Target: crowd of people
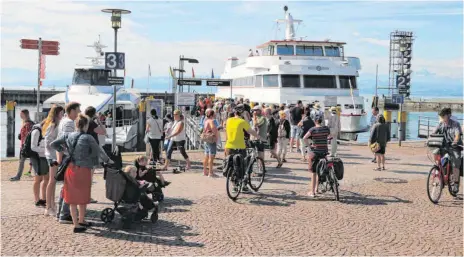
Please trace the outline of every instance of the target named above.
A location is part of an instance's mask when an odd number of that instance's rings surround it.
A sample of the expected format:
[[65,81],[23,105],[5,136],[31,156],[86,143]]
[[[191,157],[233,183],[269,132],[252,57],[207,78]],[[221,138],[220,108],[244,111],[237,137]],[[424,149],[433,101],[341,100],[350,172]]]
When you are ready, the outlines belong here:
[[[268,147],[272,158],[277,160],[276,168],[280,168],[287,162],[286,157],[288,152],[299,152],[303,161],[308,162],[308,170],[312,175],[308,196],[313,197],[317,195],[318,175],[313,169],[313,160],[328,153],[333,157],[337,156],[337,139],[340,132],[340,120],[337,106],[331,106],[325,113],[318,103],[303,105],[301,100],[292,105],[283,104],[279,105],[252,103],[244,99],[215,101],[201,98],[191,113],[200,117],[199,129],[204,143],[203,176],[216,177],[213,166],[219,146],[224,141],[224,157],[234,154],[246,155],[246,140],[255,141],[259,157],[265,160],[265,148]],[[105,142],[106,129],[103,120],[94,107],[87,107],[84,113],[80,113],[80,103],[72,102],[63,107],[53,106],[44,120],[36,124],[31,121],[28,110],[22,110],[20,114],[23,122],[19,136],[22,149],[29,139],[33,154],[29,157],[34,177],[33,194],[35,205],[44,208],[44,215],[58,218],[60,223],[74,224],[74,233],[84,232],[92,224],[85,220],[86,206],[94,201],[91,197],[92,176],[95,168],[99,167],[101,162],[112,163],[102,146]],[[186,138],[184,116],[179,109],[161,119],[155,110],[151,110],[147,117],[146,142],[150,145],[151,155],[137,157],[134,161],[134,165],[125,169],[126,173],[138,181],[159,182],[163,187],[171,184],[163,176],[161,172],[169,167],[174,149],[178,149],[187,164],[186,169],[191,169],[190,160],[185,148]],[[372,110],[371,128],[369,143],[375,157],[371,162],[376,162],[378,166],[375,170],[385,170],[385,156],[387,144],[390,140],[390,131],[384,117],[375,106]],[[440,111],[441,123],[435,132],[444,134],[447,142],[462,145],[460,124],[452,119],[450,108]],[[64,176],[64,182],[60,191],[58,207],[55,202],[56,181],[55,176],[59,167],[67,157],[71,160]],[[453,151],[452,158],[457,175],[456,185],[459,181],[460,152]],[[20,180],[26,161],[25,157],[21,155],[17,175],[9,179],[13,181]],[[149,165],[156,167],[157,163],[163,166],[159,169],[150,169]],[[225,138],[221,139],[221,130],[225,130]],[[161,156],[163,151],[166,157],[163,164]]]

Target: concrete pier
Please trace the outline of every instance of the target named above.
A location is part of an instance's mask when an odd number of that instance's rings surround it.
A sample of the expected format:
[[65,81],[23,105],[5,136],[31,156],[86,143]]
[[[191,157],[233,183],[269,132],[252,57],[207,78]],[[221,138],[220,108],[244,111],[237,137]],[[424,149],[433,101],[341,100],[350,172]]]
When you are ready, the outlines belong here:
[[[463,112],[463,107],[464,105],[462,99],[441,99],[437,98],[433,99],[423,99],[414,98],[410,99],[405,99],[403,106],[403,111],[414,112],[437,112],[442,109],[446,107],[451,108],[453,112]],[[378,99],[379,108],[383,109],[392,105],[391,100],[392,99],[380,98]]]

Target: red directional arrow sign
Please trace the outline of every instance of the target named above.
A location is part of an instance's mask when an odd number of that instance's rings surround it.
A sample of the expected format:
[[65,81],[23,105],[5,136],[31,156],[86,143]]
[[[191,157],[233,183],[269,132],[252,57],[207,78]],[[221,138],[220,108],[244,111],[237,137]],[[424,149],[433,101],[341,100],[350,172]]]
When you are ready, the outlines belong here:
[[56,47],[56,49],[59,45],[59,42],[57,41],[44,41],[46,40],[42,41],[42,46]]
[[20,42],[21,44],[30,45],[38,45],[39,41],[38,40],[26,39],[21,39]]
[[51,46],[43,45],[42,47],[42,51],[58,51],[60,48],[57,46]]
[[42,50],[42,55],[59,55],[59,51],[57,50],[44,50],[43,52]]

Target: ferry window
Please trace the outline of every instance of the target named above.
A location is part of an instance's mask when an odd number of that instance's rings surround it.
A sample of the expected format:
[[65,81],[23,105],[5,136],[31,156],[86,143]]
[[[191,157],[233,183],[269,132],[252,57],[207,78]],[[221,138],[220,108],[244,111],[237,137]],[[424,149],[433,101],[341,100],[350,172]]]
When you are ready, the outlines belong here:
[[277,55],[294,55],[294,46],[292,45],[278,45],[277,48]]
[[77,84],[98,85],[108,85],[108,77],[111,71],[107,70],[94,70],[80,69],[76,69],[74,73],[73,80],[72,84]]
[[335,76],[325,76],[309,75],[305,75],[304,78],[304,87],[307,88],[336,88]]
[[323,56],[323,51],[321,46],[296,46],[296,55],[309,56]]
[[263,86],[266,87],[277,87],[279,86],[278,81],[278,75],[264,75],[263,78]]
[[255,87],[262,87],[262,78],[263,76],[261,75],[259,75],[255,77]]
[[344,105],[345,109],[354,109],[354,105],[350,104],[346,104]]
[[274,45],[269,45],[268,48],[268,55],[273,56],[274,54],[274,49],[275,49]]
[[289,87],[296,88],[300,88],[300,76],[298,75],[281,75],[281,79],[282,87]]
[[337,57],[341,56],[340,55],[340,52],[339,47],[325,47],[325,52],[326,56]]
[[249,76],[251,77],[247,77],[246,80],[246,86],[253,86],[254,84],[254,76]]
[[350,89],[350,85],[349,83],[351,80],[351,86],[354,90],[355,89],[357,88],[356,81],[356,77],[354,76],[341,76],[339,77],[340,83],[340,88],[345,89]]

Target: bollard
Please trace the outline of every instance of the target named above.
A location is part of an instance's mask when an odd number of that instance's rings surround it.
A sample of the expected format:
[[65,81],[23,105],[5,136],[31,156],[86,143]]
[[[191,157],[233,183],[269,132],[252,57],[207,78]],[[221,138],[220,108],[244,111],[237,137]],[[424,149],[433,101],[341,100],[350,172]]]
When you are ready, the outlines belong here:
[[393,139],[392,130],[392,111],[390,110],[384,110],[383,115],[385,119],[387,125],[388,125],[390,135]]
[[146,107],[145,102],[143,99],[139,104],[139,120],[138,124],[137,143],[137,150],[140,151],[145,151],[146,147],[144,140],[146,127]]
[[400,142],[406,140],[406,131],[407,115],[406,111],[402,111],[398,113],[399,130],[398,133]]
[[12,101],[7,101],[6,103],[7,115],[7,151],[6,156],[9,157],[14,157],[15,155],[15,108],[16,102]]

